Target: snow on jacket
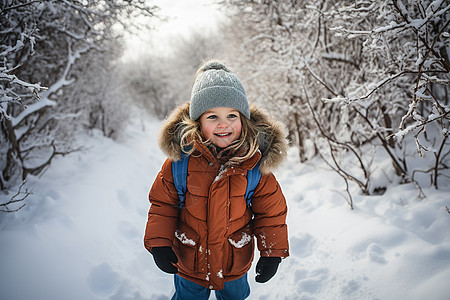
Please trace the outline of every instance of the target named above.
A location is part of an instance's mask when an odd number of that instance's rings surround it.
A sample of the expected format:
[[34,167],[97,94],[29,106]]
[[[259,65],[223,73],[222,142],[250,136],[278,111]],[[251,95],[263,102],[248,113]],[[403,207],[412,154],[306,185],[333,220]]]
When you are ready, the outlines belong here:
[[[149,194],[150,207],[144,240],[145,247],[150,251],[151,247],[172,246],[179,260],[177,265],[180,276],[211,289],[223,289],[224,282],[237,279],[245,274],[251,266],[254,252],[254,235],[261,256],[284,257],[289,256],[286,219],[287,207],[281,188],[271,171],[279,165],[286,155],[287,144],[279,124],[272,120],[264,113],[255,107],[251,107],[251,120],[260,125],[263,133],[259,138],[260,150],[253,157],[234,166],[221,165],[207,147],[199,143],[190,158],[188,168],[186,197],[184,205],[180,211],[178,194],[173,182],[171,162],[180,158],[180,121],[183,115],[189,114],[189,103],[177,108],[164,123],[160,136],[160,147],[168,157],[154,182]],[[261,159],[262,176],[252,198],[251,206],[247,206],[244,196],[247,184],[246,173]]]

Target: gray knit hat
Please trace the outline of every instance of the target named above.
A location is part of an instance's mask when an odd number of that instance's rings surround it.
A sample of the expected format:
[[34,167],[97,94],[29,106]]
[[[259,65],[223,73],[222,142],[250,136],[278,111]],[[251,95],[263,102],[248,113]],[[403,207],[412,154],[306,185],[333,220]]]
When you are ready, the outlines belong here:
[[250,110],[245,90],[238,77],[229,70],[221,63],[217,61],[210,61],[200,67],[197,73],[191,94],[190,107],[190,118],[195,121],[207,110],[217,107],[230,107],[236,109],[243,114],[246,118],[250,119]]

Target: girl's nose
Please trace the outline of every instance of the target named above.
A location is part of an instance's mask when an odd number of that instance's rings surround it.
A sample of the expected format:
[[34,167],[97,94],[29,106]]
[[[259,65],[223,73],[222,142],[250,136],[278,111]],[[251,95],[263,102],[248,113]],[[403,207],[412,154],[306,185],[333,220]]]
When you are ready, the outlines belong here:
[[227,127],[228,126],[228,122],[225,120],[221,120],[218,125],[218,127],[223,128]]

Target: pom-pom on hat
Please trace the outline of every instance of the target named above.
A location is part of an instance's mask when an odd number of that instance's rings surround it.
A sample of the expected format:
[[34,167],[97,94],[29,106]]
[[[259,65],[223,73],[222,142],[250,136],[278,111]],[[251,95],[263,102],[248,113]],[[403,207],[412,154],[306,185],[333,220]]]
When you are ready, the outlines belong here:
[[216,60],[206,62],[197,72],[197,73],[191,94],[190,107],[190,118],[195,121],[207,110],[217,107],[230,107],[236,109],[247,118],[250,119],[250,110],[245,90],[238,77],[229,70],[226,66]]

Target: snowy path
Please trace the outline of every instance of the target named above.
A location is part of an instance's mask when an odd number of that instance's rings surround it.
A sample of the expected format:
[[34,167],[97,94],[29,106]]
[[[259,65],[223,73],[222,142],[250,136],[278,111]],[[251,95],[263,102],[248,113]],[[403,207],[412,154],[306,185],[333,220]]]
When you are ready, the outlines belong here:
[[[0,263],[2,267],[0,282],[0,299],[5,300],[77,300],[104,299],[119,300],[170,299],[173,289],[171,276],[160,272],[143,246],[142,240],[148,208],[147,193],[164,159],[157,147],[156,139],[159,123],[150,121],[145,132],[141,132],[137,126],[130,128],[121,145],[100,137],[86,138],[84,144],[91,147],[91,151],[59,159],[41,178],[30,179],[35,193],[25,208],[16,214],[0,215]],[[416,192],[410,185],[390,187],[384,196],[354,196],[356,211],[351,211],[345,201],[335,190],[343,191],[343,183],[336,175],[315,165],[299,165],[293,150],[287,163],[276,173],[288,201],[289,209],[288,221],[291,247],[291,257],[283,261],[275,278],[265,284],[254,283],[254,265],[249,274],[252,293],[249,299],[423,299],[443,300],[449,299],[448,284],[450,280],[450,216],[443,208],[450,205],[450,189],[437,191],[425,190],[428,198],[422,201],[416,200]]]

